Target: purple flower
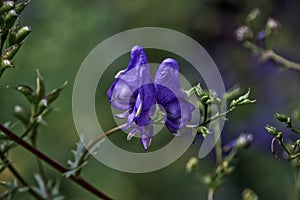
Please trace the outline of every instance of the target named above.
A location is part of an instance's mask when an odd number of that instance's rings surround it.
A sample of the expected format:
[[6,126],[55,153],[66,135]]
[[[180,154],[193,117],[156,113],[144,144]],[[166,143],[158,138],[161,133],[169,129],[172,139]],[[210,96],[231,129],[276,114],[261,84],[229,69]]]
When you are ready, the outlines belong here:
[[128,134],[127,139],[130,140],[133,136],[139,132],[141,136],[141,142],[145,150],[150,146],[153,134],[153,129],[151,117],[154,114],[156,102],[166,113],[166,119],[165,117],[166,126],[170,132],[176,134],[181,129],[186,126],[191,119],[193,110],[195,109],[193,105],[189,103],[185,95],[180,86],[179,77],[179,67],[177,62],[173,59],[167,59],[162,62],[156,74],[154,84],[150,72],[150,67],[144,49],[138,46],[136,46],[131,49],[130,61],[126,69],[121,71],[115,76],[115,80],[107,92],[107,96],[112,106],[119,110],[123,110],[124,113],[116,115],[118,117],[123,118],[127,117],[127,125],[124,130],[132,128]]
[[179,66],[176,60],[169,58],[163,61],[159,67],[156,73],[155,79],[156,99],[158,104],[162,106],[166,113],[166,119],[165,117],[166,126],[169,131],[176,134],[178,130],[182,129],[188,124],[192,117],[192,111],[195,109],[193,105],[189,103],[184,93],[181,88],[179,78]]

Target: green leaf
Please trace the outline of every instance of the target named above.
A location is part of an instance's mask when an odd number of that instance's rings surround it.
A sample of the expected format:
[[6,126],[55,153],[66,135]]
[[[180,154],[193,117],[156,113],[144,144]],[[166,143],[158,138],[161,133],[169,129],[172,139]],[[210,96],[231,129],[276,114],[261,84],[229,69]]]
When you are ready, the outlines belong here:
[[48,93],[43,97],[42,101],[44,101],[44,104],[47,106],[51,104],[51,103],[57,99],[63,89],[67,84],[67,82],[65,82],[61,87],[53,90],[49,93]]
[[204,138],[209,134],[213,133],[208,129],[206,128],[208,127],[202,126],[201,126],[197,128],[197,133],[201,134]]
[[16,88],[19,92],[25,96],[30,103],[36,103],[37,99],[37,97],[34,90],[29,86],[25,85],[18,85]]
[[250,89],[248,89],[247,93],[234,100],[233,99],[230,105],[231,108],[236,107],[241,105],[245,105],[254,103],[257,101],[255,100],[250,100],[249,97],[250,93]]

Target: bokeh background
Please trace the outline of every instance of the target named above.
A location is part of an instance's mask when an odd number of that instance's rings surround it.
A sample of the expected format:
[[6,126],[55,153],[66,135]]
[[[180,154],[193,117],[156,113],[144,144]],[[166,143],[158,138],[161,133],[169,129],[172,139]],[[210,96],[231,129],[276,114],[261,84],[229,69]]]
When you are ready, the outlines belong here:
[[[43,75],[48,90],[61,85],[66,79],[69,83],[55,104],[58,110],[47,117],[48,126],[40,129],[39,142],[40,149],[64,165],[72,155],[70,151],[79,138],[74,125],[71,108],[72,86],[79,66],[90,51],[100,42],[113,35],[128,29],[147,26],[165,27],[179,31],[198,41],[209,53],[219,68],[227,89],[239,84],[244,91],[251,88],[253,98],[257,98],[257,103],[240,109],[229,116],[222,134],[224,142],[231,140],[244,131],[254,134],[253,146],[240,154],[236,170],[216,193],[216,199],[241,199],[241,194],[244,188],[252,188],[261,199],[287,199],[294,190],[292,169],[287,161],[275,161],[270,150],[270,138],[264,129],[265,123],[277,124],[273,117],[274,112],[292,113],[296,109],[300,110],[300,72],[289,70],[280,70],[271,63],[260,62],[235,39],[234,31],[243,21],[248,12],[255,7],[260,8],[263,16],[262,21],[271,16],[281,21],[281,31],[273,39],[275,50],[290,59],[300,62],[300,36],[299,17],[300,1],[296,0],[193,0],[153,1],[141,0],[137,1],[73,0],[61,0],[41,1],[33,0],[24,12],[21,22],[32,27],[33,31],[15,59],[16,68],[6,72],[0,83],[0,121],[17,121],[13,116],[14,105],[28,106],[26,100],[12,88],[19,83],[35,86],[35,69],[39,69]],[[185,174],[185,164],[189,157],[197,154],[198,146],[194,144],[180,159],[166,168],[148,174],[129,174],[116,171],[91,158],[82,175],[107,194],[121,200],[186,199],[193,200],[206,199],[206,190],[194,176]],[[27,179],[34,183],[33,173],[37,170],[34,157],[19,147],[10,157],[18,169],[24,173]],[[62,179],[61,191],[69,199],[76,200],[87,199],[92,200],[96,198],[64,178],[45,165],[48,177]],[[109,111],[108,103],[104,96],[109,86],[99,85],[99,104],[106,105],[107,108],[99,111],[104,113]],[[200,170],[207,173],[213,166],[213,154],[207,158],[200,160]],[[123,134],[112,136],[128,145]],[[9,171],[0,175],[2,180],[10,180]],[[106,78],[112,82],[114,75],[112,69]],[[103,122],[109,128],[114,125],[109,119]],[[125,56],[120,67],[126,66],[128,60]],[[29,199],[29,196],[19,196],[15,199]],[[142,147],[135,142],[136,148]],[[154,60],[155,54],[151,54]]]

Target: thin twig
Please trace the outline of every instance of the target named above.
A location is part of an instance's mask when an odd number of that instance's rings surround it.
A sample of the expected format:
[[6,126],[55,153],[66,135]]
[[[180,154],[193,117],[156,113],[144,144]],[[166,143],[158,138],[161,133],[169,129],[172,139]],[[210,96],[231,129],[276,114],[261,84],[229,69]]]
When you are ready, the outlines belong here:
[[[60,164],[55,161],[40,151],[29,144],[21,138],[1,124],[0,125],[0,131],[1,131],[6,134],[9,138],[17,143],[38,157],[43,161],[45,162],[53,168],[63,174],[64,173],[68,171],[68,169],[67,169]],[[85,189],[96,196],[105,200],[112,200],[112,199],[86,181],[82,178],[78,176],[73,176],[73,175],[68,178],[75,182],[83,188]]]
[[295,62],[293,62],[279,55],[272,50],[265,50],[261,55],[263,60],[267,60],[268,59],[273,60],[284,65],[287,68],[298,70],[300,70],[300,64]]
[[[77,167],[82,165],[86,157],[89,153],[90,151],[95,145],[106,137],[115,132],[116,131],[117,131],[125,127],[126,127],[127,124],[123,124],[123,125],[118,126],[107,131],[102,135],[97,138],[90,144],[89,145],[84,151],[79,159],[77,166]],[[81,170],[79,170],[74,174],[79,175],[81,171]]]
[[19,173],[13,166],[9,160],[8,162],[8,159],[2,154],[0,154],[0,156],[3,162],[7,162],[8,165],[7,166],[10,171],[14,176],[22,185],[23,186],[27,187],[28,188],[28,192],[36,199],[38,200],[42,200],[43,198],[30,187],[30,186]]

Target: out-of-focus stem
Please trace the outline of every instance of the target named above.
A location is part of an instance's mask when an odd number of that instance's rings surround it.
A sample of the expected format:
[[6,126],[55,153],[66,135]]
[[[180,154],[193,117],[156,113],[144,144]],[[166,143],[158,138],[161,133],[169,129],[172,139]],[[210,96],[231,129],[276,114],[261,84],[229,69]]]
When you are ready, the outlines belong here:
[[216,191],[212,188],[209,188],[208,192],[208,196],[207,200],[213,200],[214,198],[214,191]]
[[284,65],[287,68],[298,70],[300,70],[300,64],[292,61],[288,60],[285,58],[279,55],[272,50],[266,50],[264,51],[263,51],[261,55],[263,60],[269,60],[267,59],[273,60]]

